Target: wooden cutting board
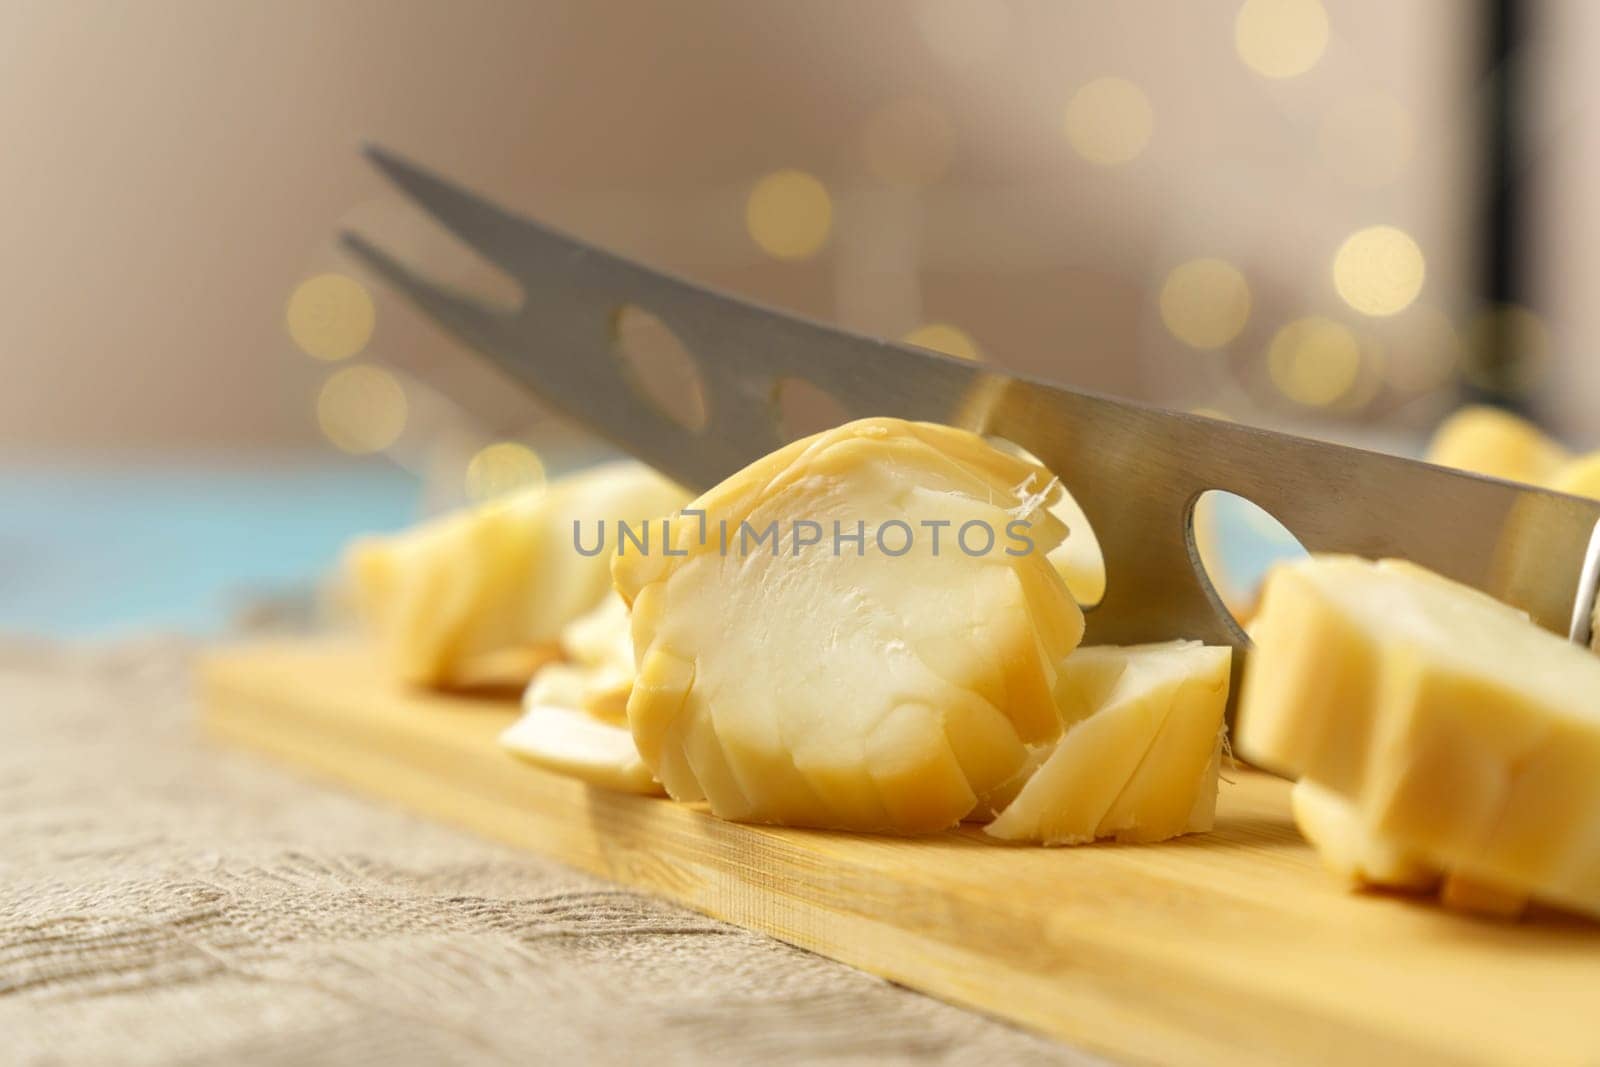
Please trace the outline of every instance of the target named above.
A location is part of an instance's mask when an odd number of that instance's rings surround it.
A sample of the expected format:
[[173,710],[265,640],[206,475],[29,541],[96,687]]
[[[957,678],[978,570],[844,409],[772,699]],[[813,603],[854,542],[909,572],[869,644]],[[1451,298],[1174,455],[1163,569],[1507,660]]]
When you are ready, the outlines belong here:
[[1159,1062],[1600,1062],[1600,924],[1547,913],[1513,924],[1462,917],[1405,897],[1348,893],[1326,874],[1290,822],[1286,783],[1241,769],[1222,787],[1216,832],[1158,845],[1046,849],[995,845],[971,829],[910,839],[734,825],[697,807],[601,791],[523,765],[496,746],[496,735],[518,713],[514,703],[402,692],[355,646],[308,643],[242,647],[215,653],[203,667],[201,684],[208,725],[218,734],[405,806],[793,943],[913,987],[1115,1056]]

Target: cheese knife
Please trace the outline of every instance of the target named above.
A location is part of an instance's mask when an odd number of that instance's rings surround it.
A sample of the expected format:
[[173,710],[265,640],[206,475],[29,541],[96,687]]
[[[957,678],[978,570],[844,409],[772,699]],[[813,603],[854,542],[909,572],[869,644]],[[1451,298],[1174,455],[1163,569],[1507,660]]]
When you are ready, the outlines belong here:
[[[846,331],[751,303],[631,261],[503,209],[389,150],[369,145],[365,154],[384,175],[442,225],[521,285],[522,302],[515,310],[496,308],[432,282],[355,232],[341,235],[347,250],[444,328],[547,402],[694,491],[704,489],[786,442],[777,397],[785,382],[799,380],[826,394],[851,418],[875,415],[940,422],[1007,439],[1032,452],[1060,478],[1088,517],[1103,552],[1107,582],[1102,600],[1087,612],[1086,642],[1125,644],[1191,638],[1248,649],[1249,643],[1204,573],[1192,528],[1195,503],[1206,490],[1223,490],[1249,499],[1277,518],[1311,551],[1406,558],[1521,608],[1537,623],[1587,645],[1600,570],[1600,503],[1382,454],[1092,394],[1053,382]],[[703,428],[681,424],[649,398],[620,352],[619,322],[629,307],[648,311],[670,329],[693,359],[708,410]]]

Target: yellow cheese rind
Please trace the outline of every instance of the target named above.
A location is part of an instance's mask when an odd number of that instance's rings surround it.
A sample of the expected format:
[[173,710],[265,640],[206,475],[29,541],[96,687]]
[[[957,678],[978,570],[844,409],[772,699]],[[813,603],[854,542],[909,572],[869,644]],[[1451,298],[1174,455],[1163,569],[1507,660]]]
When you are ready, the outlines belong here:
[[1081,844],[1105,837],[1130,842],[1153,842],[1211,826],[1231,663],[1231,649],[1181,641],[1158,645],[1082,647],[1062,662],[1056,696],[1068,729],[1039,767],[985,832],[998,839],[1060,845]]
[[689,498],[685,491],[638,463],[628,461],[598,466],[539,488],[504,496],[479,507],[444,515],[396,535],[361,539],[347,550],[345,570],[359,617],[380,644],[393,673],[407,684],[441,687],[524,686],[540,665],[558,657],[563,626],[601,602],[610,585],[608,552],[585,557],[574,544],[574,522],[582,523],[584,545],[593,544],[599,522],[636,521],[675,510]]
[[[758,461],[695,500],[680,518],[660,525],[656,552],[621,551],[612,566],[618,590],[632,605],[637,678],[626,711],[641,755],[674,798],[707,800],[717,815],[746,821],[910,833],[951,826],[1008,788],[1029,758],[1029,746],[1055,739],[1061,728],[1053,697],[1055,666],[1082,638],[1082,615],[1047,555],[1068,532],[1045,508],[1057,493],[1047,472],[964,431],[891,419],[868,419],[804,439]],[[971,555],[956,548],[957,529],[973,521],[997,533],[993,551]],[[737,538],[743,522],[757,533],[776,523],[782,551],[735,542],[723,552],[720,530]],[[1007,555],[1006,526],[1016,518],[1030,518],[1034,550]],[[797,549],[790,538],[802,521],[824,530],[824,544]],[[895,535],[887,548],[874,537],[890,520],[908,524],[914,537]],[[835,522],[844,533],[866,529],[865,545],[831,543]],[[925,523],[946,523],[937,556]]]
[[1268,579],[1241,694],[1236,740],[1242,755],[1271,769],[1312,780],[1348,801],[1363,832],[1459,880],[1600,915],[1600,660],[1480,593],[1416,568],[1343,557],[1322,557],[1278,568]]

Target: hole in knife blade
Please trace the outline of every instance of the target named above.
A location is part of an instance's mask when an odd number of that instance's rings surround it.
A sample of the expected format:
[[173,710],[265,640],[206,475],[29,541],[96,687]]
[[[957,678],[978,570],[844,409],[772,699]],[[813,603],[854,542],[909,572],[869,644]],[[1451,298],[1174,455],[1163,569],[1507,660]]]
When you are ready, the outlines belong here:
[[616,312],[613,322],[613,346],[620,355],[624,373],[637,393],[669,419],[693,433],[700,433],[707,426],[708,412],[705,391],[695,360],[674,332],[657,316],[636,305],[624,305]]
[[850,420],[850,415],[843,405],[829,393],[805,379],[788,377],[779,380],[775,389],[774,400],[780,432],[784,441],[789,442],[841,425]]
[[[1074,599],[1084,611],[1091,610],[1103,600],[1106,588],[1106,573],[1103,553],[1093,526],[1063,480],[1063,492],[1061,498],[1047,510],[1068,528],[1068,536],[1046,556],[1056,568]],[[1014,442],[998,436],[988,436],[987,440],[996,447],[1049,469],[1035,454]]]
[[1199,495],[1190,514],[1188,536],[1204,584],[1208,586],[1218,603],[1244,628],[1254,615],[1262,582],[1273,565],[1306,557],[1309,553],[1291,531],[1267,511],[1245,497],[1222,490],[1208,490]]

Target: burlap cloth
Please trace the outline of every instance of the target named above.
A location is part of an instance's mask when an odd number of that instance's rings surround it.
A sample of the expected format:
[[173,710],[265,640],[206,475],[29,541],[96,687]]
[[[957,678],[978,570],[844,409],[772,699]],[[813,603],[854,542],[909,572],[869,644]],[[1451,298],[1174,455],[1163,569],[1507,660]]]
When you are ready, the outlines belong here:
[[189,645],[153,640],[92,649],[13,640],[0,642],[0,1061],[8,1063],[535,1063],[868,1062],[1082,1063],[1086,1057],[1001,1023],[959,1010],[794,948],[312,782],[201,736],[188,692]]

